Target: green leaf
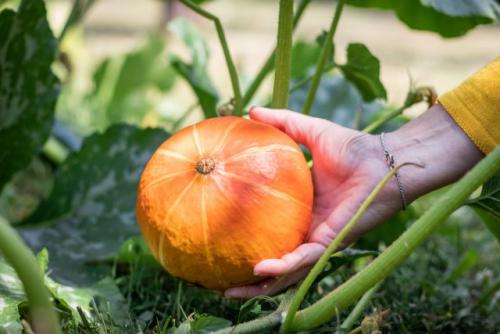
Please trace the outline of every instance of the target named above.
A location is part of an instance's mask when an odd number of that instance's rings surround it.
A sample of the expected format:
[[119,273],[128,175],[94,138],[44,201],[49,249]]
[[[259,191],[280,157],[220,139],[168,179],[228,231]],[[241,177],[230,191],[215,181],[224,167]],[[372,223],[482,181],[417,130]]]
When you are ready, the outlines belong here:
[[52,34],[46,19],[46,12],[43,0],[26,0],[21,3],[17,13],[10,10],[5,10],[0,13],[0,148],[0,191],[15,172],[27,166],[33,157],[41,148],[48,136],[53,122],[55,104],[59,93],[58,82],[51,70],[51,65],[55,57],[57,47],[56,40]]
[[[45,283],[53,298],[58,301],[58,306],[71,313],[72,318],[78,323],[82,320],[77,309],[79,306],[89,317],[91,314],[91,310],[90,306],[93,296],[92,292],[86,289],[60,284],[52,279],[46,274],[45,279]],[[49,259],[49,255],[47,249],[43,248],[37,255],[38,262],[43,272],[46,273],[48,269]]]
[[209,79],[208,75],[205,73],[201,73],[192,65],[186,64],[176,56],[172,55],[170,59],[172,65],[179,75],[181,75],[190,85],[198,99],[204,114],[205,118],[218,117],[216,109],[219,99],[218,94]]
[[478,197],[469,200],[467,204],[472,207],[492,234],[500,241],[500,173],[498,173],[482,186],[481,193]]
[[377,98],[387,99],[387,95],[384,87],[380,79],[380,65],[379,61],[368,49],[365,45],[358,43],[352,43],[348,45],[347,52],[347,62],[345,65],[341,65],[340,68],[346,78],[353,83],[354,83],[363,97],[364,101],[371,101]]
[[98,261],[114,256],[124,241],[139,233],[135,220],[136,189],[140,174],[146,162],[161,142],[168,138],[168,134],[158,129],[140,129],[127,125],[116,125],[109,128],[105,133],[92,135],[85,140],[80,151],[70,155],[60,168],[56,176],[53,190],[48,199],[44,200],[27,221],[31,223],[40,222],[51,222],[46,226],[25,227],[20,231],[30,246],[37,251],[45,247],[49,250],[52,259],[50,266],[54,277],[62,282],[91,283],[101,278],[110,270],[97,265],[85,266],[88,261]]
[[437,33],[444,37],[457,37],[463,35],[476,26],[480,24],[486,24],[494,22],[498,20],[500,16],[500,4],[494,0],[407,0],[403,1],[381,0],[347,0],[347,3],[354,6],[393,10],[399,19],[412,29],[430,31]]
[[142,236],[136,236],[138,237],[133,237],[125,241],[120,248],[116,256],[110,259],[122,263],[137,264],[144,267],[148,267],[161,268],[161,266],[155,259],[145,241]]
[[207,68],[209,56],[209,52],[206,42],[201,34],[197,30],[192,23],[184,19],[175,19],[169,26],[169,30],[187,46],[191,56],[191,63],[184,62],[178,55],[170,55],[170,62],[175,70],[188,82],[198,99],[204,114],[205,118],[217,117],[216,107],[219,100],[219,96],[210,79]]
[[168,90],[173,86],[176,77],[175,72],[164,58],[164,52],[165,46],[163,40],[160,36],[150,36],[142,47],[126,54],[105,59],[98,66],[94,74],[94,88],[85,98],[90,107],[90,114],[93,119],[93,124],[96,129],[105,130],[109,125],[120,122],[126,122],[140,124],[143,119],[154,107],[154,101],[148,91],[153,90],[164,92]]
[[468,205],[475,207],[478,207],[488,212],[492,215],[498,219],[500,219],[500,173],[497,173],[494,177],[487,181],[482,187],[481,194],[477,197],[469,201]]
[[191,323],[191,334],[206,334],[231,326],[231,321],[222,318],[211,316],[201,316]]
[[500,218],[497,217],[492,214],[488,211],[485,210],[478,207],[474,207],[474,210],[489,230],[496,238],[500,243]]
[[[382,104],[378,101],[368,103],[364,102],[361,95],[355,86],[343,76],[338,74],[334,75],[324,75],[319,86],[316,99],[312,109],[311,115],[317,117],[329,120],[346,127],[359,129],[365,127],[373,116],[382,108]],[[291,110],[301,110],[307,94],[308,89],[308,85],[305,86],[293,92],[290,96],[290,100],[289,105]]]
[[8,264],[6,263],[4,258],[0,256],[0,334],[20,334],[24,331],[20,322],[20,317],[18,309],[18,305],[26,300],[22,284],[13,268]]
[[113,322],[124,329],[130,322],[131,316],[127,301],[119,289],[115,281],[110,277],[105,277],[90,288],[89,289],[92,293],[99,311],[109,315]]
[[319,57],[321,50],[321,46],[303,41],[299,41],[294,44],[292,48],[291,69],[291,78],[296,80],[304,77],[310,73],[311,69],[314,69],[316,63]]

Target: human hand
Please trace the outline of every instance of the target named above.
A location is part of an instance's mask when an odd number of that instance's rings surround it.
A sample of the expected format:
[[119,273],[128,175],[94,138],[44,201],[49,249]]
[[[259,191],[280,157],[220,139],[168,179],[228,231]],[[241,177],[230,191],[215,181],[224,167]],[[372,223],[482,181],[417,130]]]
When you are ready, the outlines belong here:
[[[314,203],[311,229],[305,242],[296,249],[280,258],[263,260],[254,267],[254,274],[268,278],[254,285],[228,289],[225,293],[226,297],[241,298],[249,298],[259,295],[272,295],[295,283],[304,277],[325,249],[360,207],[362,202],[389,170],[385,158],[379,137],[345,128],[325,120],[302,115],[291,111],[254,108],[250,112],[250,118],[277,127],[296,141],[308,147],[312,154],[313,160]],[[457,180],[484,156],[465,133],[455,122],[441,105],[437,104],[417,118],[395,131],[385,135],[385,143],[391,153],[395,156],[396,164],[414,162],[413,166],[405,167],[398,172],[408,204],[420,196]],[[350,244],[366,232],[386,220],[402,208],[402,203],[397,183],[393,178],[380,193],[363,215],[344,242],[343,246]]]
[[[254,273],[259,276],[273,277],[254,285],[230,289],[226,291],[226,296],[247,298],[263,294],[273,294],[296,282],[304,276],[309,268],[321,255],[325,249],[358,209],[365,198],[389,170],[385,162],[382,148],[378,139],[374,136],[348,129],[322,119],[305,116],[291,111],[254,108],[250,112],[250,118],[275,126],[286,133],[297,142],[303,144],[311,151],[313,158],[314,201],[312,223],[306,242],[293,251],[279,259],[269,259],[262,261],[255,266]],[[365,232],[387,219],[401,208],[400,194],[395,184],[385,188],[354,228],[344,244],[349,244]]]

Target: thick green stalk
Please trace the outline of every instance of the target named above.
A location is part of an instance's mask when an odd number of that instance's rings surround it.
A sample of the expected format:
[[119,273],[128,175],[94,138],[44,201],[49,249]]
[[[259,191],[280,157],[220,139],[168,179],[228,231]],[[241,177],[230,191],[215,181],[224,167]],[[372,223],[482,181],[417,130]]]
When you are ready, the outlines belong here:
[[348,316],[342,323],[340,327],[340,332],[345,333],[349,331],[357,320],[358,320],[363,313],[375,292],[379,288],[383,281],[381,281],[365,293],[353,309]]
[[200,15],[214,22],[215,27],[223,52],[230,77],[231,82],[234,96],[235,106],[235,115],[241,116],[243,112],[242,98],[238,74],[227,43],[224,30],[220,21],[218,17],[205,10],[190,0],[180,0],[181,4],[182,3]]
[[44,284],[44,277],[38,265],[36,258],[24,242],[6,220],[0,216],[0,251],[15,270],[24,287],[25,292],[29,302],[30,311],[32,319],[31,324],[37,334],[57,334],[61,333],[58,321],[58,317],[52,304],[49,297],[49,292]]
[[291,303],[280,331],[282,333],[287,333],[291,331],[295,315],[308,291],[316,279],[321,273],[326,266],[332,254],[338,250],[341,244],[379,193],[400,168],[406,164],[402,164],[389,172],[377,185],[364,201],[353,217],[350,220],[343,228],[323,253],[319,260],[317,261],[300,286]]
[[309,115],[311,111],[321,79],[327,59],[331,51],[332,47],[332,43],[334,39],[335,34],[340,18],[344,4],[345,0],[339,0],[336,7],[334,16],[324,44],[322,48],[315,72],[303,107],[303,114]]
[[273,91],[272,108],[287,108],[288,106],[289,87],[291,64],[291,51],[292,43],[293,21],[293,0],[280,0],[279,9],[279,18],[278,25],[277,44],[275,62],[275,74]]
[[[275,56],[276,50],[275,48],[267,58],[263,65],[253,80],[250,84],[247,90],[243,96],[243,106],[247,105],[253,97],[262,83],[269,73],[273,70],[275,61]],[[294,15],[293,24],[293,31],[296,28],[307,6],[312,0],[301,0]]]
[[408,257],[439,225],[443,223],[450,214],[462,205],[475,190],[500,170],[500,145],[480,162],[459,181],[455,184],[401,236],[379,256],[365,268],[347,281],[314,304],[299,312],[294,319],[291,329],[295,331],[308,330],[316,327],[328,321],[339,311],[350,305],[372,287],[386,277]]

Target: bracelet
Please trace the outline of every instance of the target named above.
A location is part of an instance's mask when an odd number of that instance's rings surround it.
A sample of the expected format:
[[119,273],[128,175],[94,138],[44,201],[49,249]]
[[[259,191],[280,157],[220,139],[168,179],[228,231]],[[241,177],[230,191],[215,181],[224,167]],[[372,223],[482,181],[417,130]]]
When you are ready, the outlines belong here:
[[[385,133],[383,131],[380,135],[380,139],[383,150],[384,151],[385,159],[387,163],[390,170],[394,170],[395,166],[394,156],[387,150],[384,138]],[[398,186],[401,198],[402,204],[402,209],[405,210],[407,206],[407,203],[405,193],[402,186],[398,173],[396,172],[394,175]]]

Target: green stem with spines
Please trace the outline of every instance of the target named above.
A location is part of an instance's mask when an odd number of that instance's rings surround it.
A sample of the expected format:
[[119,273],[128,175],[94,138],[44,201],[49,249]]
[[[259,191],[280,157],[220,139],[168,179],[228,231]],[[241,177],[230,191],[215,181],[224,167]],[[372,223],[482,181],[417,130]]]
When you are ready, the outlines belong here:
[[37,261],[34,255],[21,238],[5,219],[0,216],[0,251],[8,262],[13,267],[22,283],[29,303],[30,312],[32,318],[31,323],[36,333],[49,334],[60,334],[61,330],[59,326],[58,317],[53,304],[50,300],[50,294],[44,283],[44,276],[40,269]]
[[400,168],[407,164],[402,164],[391,170],[377,185],[363,202],[355,214],[332,241],[308,274],[298,289],[292,301],[280,330],[281,333],[287,333],[291,331],[295,315],[308,291],[316,279],[327,265],[332,254],[338,250],[341,244],[368,208],[379,193],[397,172]]
[[273,90],[272,107],[275,108],[287,108],[288,106],[289,87],[291,66],[291,51],[292,43],[293,21],[293,0],[280,0],[279,5],[279,14],[277,40],[277,44],[275,60],[275,74]]
[[303,107],[303,114],[309,115],[315,100],[316,95],[324,70],[325,65],[328,57],[331,51],[334,38],[344,5],[345,0],[339,0],[336,7],[334,16],[332,21],[319,57],[315,72],[311,82],[306,100]]
[[457,182],[428,210],[406,231],[380,255],[364,269],[314,304],[297,313],[292,325],[291,329],[295,331],[309,330],[323,324],[334,316],[337,310],[341,310],[350,305],[372,287],[385,278],[397,267],[441,224],[445,221],[448,216],[465,203],[469,196],[485,182],[496,174],[500,169],[500,146],[497,147],[464,176],[461,180]]
[[212,21],[214,24],[225,59],[229,74],[232,86],[235,104],[235,115],[240,116],[243,114],[243,109],[242,96],[240,86],[238,73],[230,52],[225,34],[223,27],[219,18],[211,13],[202,8],[190,0],[180,0],[181,4],[182,3],[200,15]]
[[[246,106],[251,100],[261,85],[263,81],[267,76],[272,71],[274,67],[275,61],[276,47],[267,58],[263,65],[253,80],[248,87],[246,91],[243,96],[243,106]],[[297,27],[307,6],[312,0],[302,0],[299,4],[293,18],[293,31]]]

